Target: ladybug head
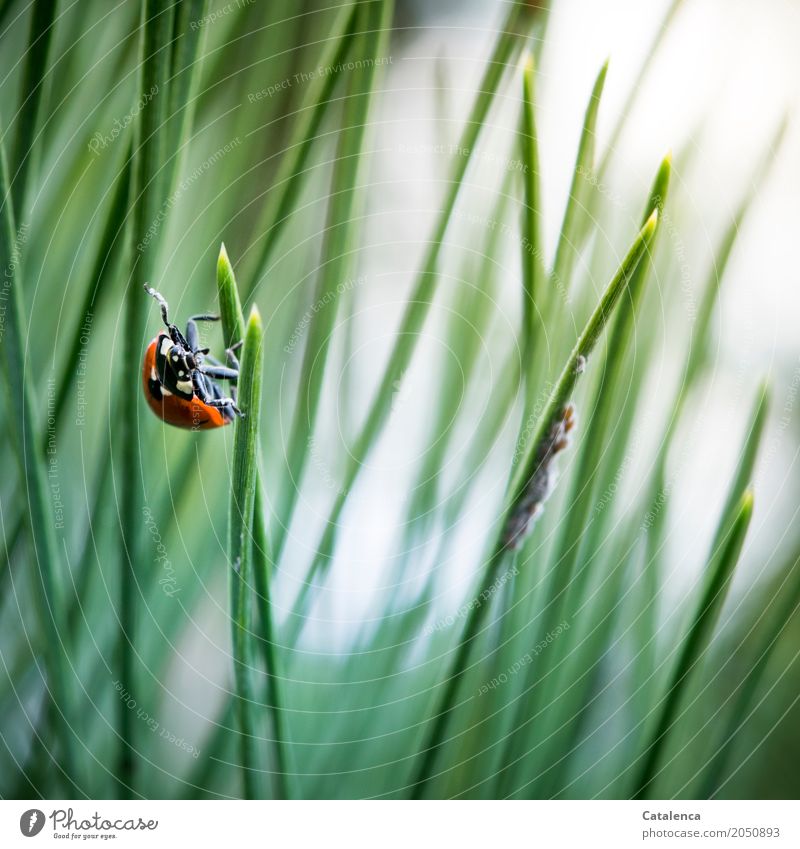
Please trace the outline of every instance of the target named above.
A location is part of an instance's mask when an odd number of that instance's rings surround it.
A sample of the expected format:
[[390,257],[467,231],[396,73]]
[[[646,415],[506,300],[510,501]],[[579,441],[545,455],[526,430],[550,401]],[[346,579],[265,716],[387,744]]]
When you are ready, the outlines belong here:
[[173,344],[165,352],[165,358],[170,369],[179,377],[183,377],[189,374],[197,368],[202,360],[202,356],[195,355],[194,353],[178,344]]

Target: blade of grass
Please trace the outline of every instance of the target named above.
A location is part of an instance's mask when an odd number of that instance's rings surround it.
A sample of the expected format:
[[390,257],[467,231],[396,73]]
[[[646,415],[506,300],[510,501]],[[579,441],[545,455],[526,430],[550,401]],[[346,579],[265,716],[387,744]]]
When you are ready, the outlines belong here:
[[29,393],[32,382],[29,378],[30,369],[26,369],[25,348],[26,329],[22,299],[22,286],[19,268],[20,260],[5,149],[0,145],[0,192],[2,199],[0,230],[0,264],[5,270],[4,286],[9,303],[6,312],[5,333],[8,338],[3,345],[3,374],[9,398],[15,399],[6,412],[16,439],[21,479],[25,482],[28,510],[25,511],[36,565],[32,570],[33,594],[38,604],[45,641],[45,659],[50,697],[57,708],[60,731],[58,743],[62,750],[61,770],[68,783],[67,788],[79,793],[83,790],[79,778],[79,755],[76,736],[81,727],[69,682],[70,659],[68,650],[63,587],[58,569],[63,562],[57,550],[53,519],[49,509],[43,461],[40,451],[40,431],[36,425],[38,416]]
[[[634,585],[629,603],[637,615],[628,628],[636,651],[631,672],[631,681],[640,682],[630,698],[630,715],[634,717],[645,716],[655,700],[652,691],[659,681],[652,671],[658,667],[656,640],[657,618],[654,614],[661,584],[653,562],[645,560],[642,576],[637,581],[644,589],[638,593]],[[717,551],[731,529],[724,524],[724,519],[734,511],[740,494],[750,482],[758,445],[762,435],[766,411],[765,385],[757,396],[740,455],[742,459],[729,490],[728,498],[711,552]],[[574,660],[562,672],[558,687],[566,692],[579,674]],[[567,764],[565,760],[551,778],[544,796],[550,796],[555,791]],[[562,716],[574,716],[575,709],[549,700],[547,709]],[[552,748],[563,751],[571,746],[559,746],[556,738]],[[570,601],[575,594],[580,598],[580,593],[570,593]],[[581,704],[573,698],[572,705]],[[652,557],[648,544],[647,556]],[[545,757],[542,762],[546,764],[550,761]],[[638,512],[632,511],[632,519]]]
[[217,282],[217,291],[220,309],[220,317],[223,334],[223,342],[226,349],[230,348],[244,339],[245,329],[244,317],[235,274],[224,244],[222,244],[219,253],[216,272]]
[[753,497],[752,491],[746,489],[736,505],[729,524],[730,530],[722,545],[714,554],[707,570],[704,588],[687,633],[682,642],[676,662],[654,723],[654,729],[645,748],[640,767],[634,785],[633,798],[640,799],[646,798],[652,784],[658,774],[657,770],[668,735],[676,720],[676,714],[689,677],[701,661],[710,641],[742,549],[752,515]]
[[[650,509],[646,516],[646,523],[652,518],[652,524],[647,527],[645,562],[635,603],[639,611],[632,626],[635,643],[639,648],[633,662],[633,678],[642,682],[634,698],[633,715],[640,715],[653,703],[655,696],[653,690],[659,686],[659,679],[651,673],[657,665],[656,642],[658,624],[656,614],[661,584],[663,548],[667,523],[664,514],[668,492],[665,484],[659,491],[663,503],[659,511],[654,507],[657,503],[651,495],[645,503]],[[730,522],[735,519],[735,508],[742,492],[750,485],[759,444],[762,438],[768,410],[768,386],[764,381],[757,393],[740,454],[740,459],[729,488],[728,493],[710,549],[709,562],[730,532]]]
[[[75,367],[82,347],[83,327],[86,315],[97,309],[100,301],[95,299],[98,293],[105,294],[106,288],[103,284],[113,265],[113,251],[120,249],[124,240],[117,238],[121,235],[119,224],[127,208],[130,178],[129,157],[126,157],[126,165],[118,180],[98,248],[81,309],[77,313],[71,333],[67,334],[72,340],[72,345],[64,359],[64,365],[55,386],[53,416],[56,429],[62,423],[66,403],[71,397],[71,389],[79,373]],[[25,511],[21,510],[12,526],[11,539],[17,541],[26,523]],[[46,433],[43,438],[42,453],[46,455],[48,438]],[[3,560],[0,564],[0,581],[8,563]],[[13,550],[15,543],[8,550]]]
[[697,328],[687,361],[685,383],[692,384],[707,358],[711,321],[720,293],[720,287],[735,244],[746,217],[768,174],[776,152],[784,139],[788,120],[784,118],[777,128],[754,170],[747,190],[741,200],[728,227],[725,232],[715,253],[712,267],[706,284],[697,318]]
[[172,128],[170,149],[177,149],[188,128],[192,125],[195,108],[200,69],[202,61],[201,55],[208,27],[199,24],[205,20],[210,0],[187,0],[178,3],[175,11],[172,47],[170,91],[170,118],[180,117]]
[[375,445],[391,412],[391,402],[401,375],[405,373],[419,341],[419,336],[433,301],[438,281],[437,269],[440,251],[478,139],[489,111],[508,67],[519,49],[534,10],[516,5],[512,10],[503,26],[488,64],[458,146],[466,154],[457,158],[450,179],[443,206],[440,212],[412,292],[396,335],[396,341],[364,422],[349,454],[343,482],[328,516],[326,526],[317,549],[317,555],[310,571],[308,583],[318,569],[329,561],[335,544],[339,519],[347,498],[368,455]]
[[[604,680],[603,662],[614,650],[614,629],[618,622],[625,597],[625,582],[630,576],[629,567],[637,549],[638,516],[630,516],[627,532],[608,539],[607,544],[612,551],[611,557],[603,563],[604,577],[599,590],[564,618],[580,627],[573,640],[584,646],[582,651],[566,658],[561,674],[563,701],[557,706],[548,703],[546,711],[561,711],[563,727],[547,741],[541,761],[547,770],[542,788],[541,798],[553,798],[566,791],[570,785],[564,786],[567,772],[571,766],[571,756],[589,739],[597,733],[596,729],[589,731],[586,727],[593,706],[615,682]],[[602,552],[595,552],[591,558],[602,558]],[[614,552],[615,544],[620,550]]]
[[[457,418],[464,401],[464,393],[474,377],[482,346],[489,330],[499,289],[498,270],[499,243],[503,227],[495,225],[491,228],[480,252],[481,261],[475,274],[471,256],[460,276],[465,280],[475,277],[476,285],[459,287],[455,294],[446,332],[445,347],[451,354],[445,363],[438,381],[437,403],[429,410],[431,426],[427,449],[409,499],[398,544],[411,554],[414,547],[409,544],[414,526],[421,519],[424,526],[415,533],[420,542],[428,537],[436,508],[447,494],[441,488],[451,446],[457,431]],[[491,214],[491,222],[502,222],[510,196],[510,173]],[[472,464],[465,468],[475,469]]]
[[21,84],[21,103],[19,108],[15,141],[12,157],[12,166],[15,170],[12,188],[12,196],[15,210],[21,217],[24,213],[29,174],[36,138],[36,131],[47,71],[49,53],[55,26],[57,0],[34,0],[31,18],[29,38]]
[[257,638],[263,655],[267,680],[266,701],[273,720],[275,773],[277,788],[276,797],[282,799],[289,799],[295,797],[290,784],[291,768],[287,760],[290,752],[289,737],[281,685],[281,667],[275,640],[271,595],[271,561],[267,549],[267,532],[265,522],[265,508],[260,479],[256,491],[253,542],[253,560],[256,601],[262,633]]
[[6,531],[5,515],[2,516],[2,523],[0,530],[2,534],[3,544],[2,561],[0,561],[0,597],[4,597],[6,593],[6,582],[9,576],[10,562],[27,524],[26,511],[22,509],[12,525],[10,533]]
[[[453,293],[443,345],[450,353],[437,377],[436,401],[429,411],[430,429],[426,442],[429,447],[420,463],[403,518],[398,524],[395,544],[400,574],[420,567],[420,555],[430,539],[438,507],[445,507],[466,495],[470,488],[466,482],[455,492],[442,489],[450,449],[458,429],[458,417],[464,402],[463,393],[475,374],[477,361],[492,319],[498,291],[498,262],[500,237],[505,228],[502,224],[505,209],[512,197],[510,192],[514,174],[509,172],[489,219],[493,223],[484,242],[465,263],[459,279],[465,282]],[[504,385],[515,370],[507,359],[499,391],[491,393],[491,399],[501,397],[496,406],[490,400],[471,441],[470,449],[477,442],[479,451],[468,451],[463,466],[475,475],[482,461],[486,460],[487,443],[493,442],[499,428],[495,416],[497,410],[506,418],[515,393],[504,393]],[[289,632],[286,637],[287,644],[294,645],[306,619],[313,585],[306,584],[295,604]],[[377,603],[376,609],[389,609],[396,598],[395,587],[386,589],[385,604]],[[365,623],[363,636],[355,642],[368,643],[372,623]],[[394,627],[401,632],[408,627],[408,620],[398,616]],[[441,563],[444,557],[440,549],[430,562]],[[510,359],[519,362],[518,353],[514,351]],[[465,285],[471,279],[478,281],[475,285]],[[476,274],[475,261],[479,256],[480,261]],[[444,518],[444,527],[452,524]],[[430,572],[430,583],[435,575]]]
[[78,373],[75,365],[80,359],[80,353],[85,344],[83,328],[87,315],[94,315],[110,289],[108,277],[113,269],[115,255],[121,254],[124,247],[123,224],[129,201],[131,173],[130,152],[125,158],[125,164],[118,177],[103,229],[98,243],[94,261],[84,293],[82,305],[75,318],[75,322],[68,336],[71,340],[71,345],[64,357],[64,364],[56,385],[54,415],[57,424],[61,421],[67,401],[72,399],[72,388]]
[[[568,506],[555,547],[549,578],[544,589],[545,598],[541,623],[538,627],[540,638],[552,632],[563,617],[567,595],[580,599],[590,574],[587,563],[576,577],[575,572],[598,478],[599,468],[608,445],[614,417],[620,410],[620,403],[626,387],[620,385],[628,365],[627,353],[633,337],[635,318],[639,310],[649,272],[655,243],[655,238],[648,245],[649,256],[635,267],[626,291],[629,301],[618,309],[609,335],[608,356],[603,378],[597,385],[594,398],[586,407],[593,411],[582,438],[566,502]],[[514,752],[519,751],[520,737],[528,728],[525,719],[535,715],[539,701],[549,704],[559,696],[552,689],[559,684],[558,676],[546,674],[556,665],[559,658],[558,646],[554,646],[529,666],[526,675],[527,688],[519,700],[512,732],[508,739],[504,761],[509,763]],[[663,161],[655,178],[645,209],[643,226],[654,209],[663,210],[671,171],[671,159],[668,155]],[[508,771],[504,780],[508,784],[514,781],[513,771]]]
[[[359,182],[370,109],[377,77],[377,67],[375,63],[362,73],[351,75],[332,177],[327,224],[323,241],[322,260],[313,297],[314,304],[331,302],[324,308],[315,311],[309,323],[299,380],[299,386],[286,453],[288,470],[276,511],[280,521],[276,522],[275,557],[279,560],[287,533],[288,521],[295,507],[309,451],[309,443],[316,425],[325,377],[325,365],[338,313],[337,287],[344,283],[352,265],[359,216],[356,211],[364,194]],[[375,52],[375,32],[378,32],[376,56],[386,54],[393,7],[391,0],[371,0],[361,6],[357,21],[357,31],[353,49],[359,55]]]
[[[331,99],[339,74],[316,75],[309,83],[302,103],[297,112],[297,120],[272,184],[273,188],[266,197],[257,232],[264,232],[264,243],[252,266],[247,267],[245,277],[252,281],[245,293],[249,296],[259,283],[259,274],[265,274],[274,247],[297,201],[307,176],[306,165],[310,152],[323,120],[330,107]],[[359,2],[348,2],[341,5],[317,67],[336,67],[345,61],[353,43]]]
[[[91,527],[79,558],[79,566],[72,588],[65,591],[65,601],[67,637],[76,658],[75,667],[79,662],[79,625],[84,623],[87,615],[83,605],[88,597],[88,589],[93,573],[91,567]],[[22,793],[30,775],[45,772],[50,766],[51,756],[47,749],[46,742],[53,730],[58,728],[59,718],[56,706],[53,702],[47,702],[37,725],[33,743],[27,760],[20,770],[21,781],[18,791]],[[92,506],[88,514],[91,523],[91,517],[100,515],[101,506],[107,502],[111,476],[111,465],[108,461],[109,454],[107,443],[104,451],[100,452],[94,478],[94,497]],[[30,782],[34,789],[45,787],[46,775],[41,775],[41,779]],[[91,693],[94,687],[84,684],[85,689]],[[43,647],[37,647],[34,652],[44,652]],[[11,679],[19,680],[21,671]]]
[[659,214],[655,208],[638,234],[621,265],[604,292],[593,313],[589,318],[560,375],[534,433],[535,438],[527,440],[523,450],[522,459],[515,468],[509,488],[511,510],[524,492],[525,485],[535,471],[535,452],[548,430],[560,415],[570,396],[586,362],[612,313],[617,302],[630,283],[640,261],[647,251],[656,231]]
[[[505,523],[524,494],[527,483],[536,472],[535,456],[536,448],[562,411],[572,392],[580,372],[577,366],[586,359],[593,349],[619,298],[627,286],[656,231],[658,216],[657,209],[651,215],[635,240],[623,262],[604,292],[595,310],[588,320],[574,348],[567,361],[535,430],[535,439],[523,446],[523,460],[518,465],[509,487],[508,507],[504,512],[500,525],[501,533],[485,568],[485,576],[480,585],[482,592],[492,585],[508,552],[504,539]],[[432,771],[438,751],[445,742],[444,736],[448,718],[454,707],[459,684],[467,668],[471,646],[480,633],[483,620],[490,605],[479,605],[471,609],[456,649],[451,673],[444,676],[445,688],[438,711],[434,714],[432,724],[425,737],[412,782],[414,798],[421,798],[432,777]]]
[[187,0],[177,3],[174,14],[174,27],[170,67],[168,124],[166,130],[168,137],[167,150],[171,155],[165,170],[165,181],[168,186],[172,184],[172,175],[179,174],[188,149],[188,141],[194,119],[202,62],[202,52],[209,26],[197,25],[207,19],[209,0]]
[[784,570],[785,576],[782,583],[791,582],[777,613],[772,615],[758,647],[745,667],[747,671],[740,685],[739,693],[720,732],[712,749],[714,754],[705,767],[699,783],[699,789],[694,798],[703,799],[713,798],[724,785],[723,777],[742,728],[753,713],[747,714],[760,691],[770,659],[777,645],[800,606],[800,557],[794,557]]
[[[644,54],[644,59],[629,90],[626,100],[614,123],[610,138],[597,170],[598,183],[602,183],[606,176],[611,160],[617,149],[622,132],[630,122],[630,116],[638,98],[644,90],[644,85],[657,55],[683,0],[673,0],[664,16],[647,50]],[[598,217],[598,206],[603,194],[599,192],[591,192],[588,198],[587,218],[595,221]],[[579,234],[579,243],[574,247],[577,253],[591,234],[589,228],[584,228]]]
[[596,79],[585,115],[570,189],[565,209],[555,255],[551,277],[552,286],[563,292],[569,292],[573,269],[579,250],[580,234],[582,230],[582,220],[586,213],[591,182],[586,178],[594,171],[597,115],[608,68],[608,60],[602,67]]
[[260,416],[261,382],[263,355],[262,339],[263,329],[258,309],[253,307],[246,327],[238,387],[238,403],[244,415],[235,422],[229,527],[230,586],[233,658],[237,724],[240,742],[240,755],[245,797],[249,799],[261,798],[254,757],[257,720],[254,715],[252,676],[254,661],[252,649],[252,620],[253,532],[255,497],[258,473],[258,428]]
[[769,385],[766,378],[757,390],[748,426],[736,469],[713,541],[711,551],[717,550],[729,531],[726,520],[734,511],[740,493],[752,484],[752,478],[758,451],[766,424],[769,407]]
[[[292,798],[292,792],[289,781],[290,764],[289,759],[289,736],[283,706],[279,661],[275,643],[275,630],[271,604],[270,575],[272,559],[269,552],[264,515],[263,485],[258,470],[256,454],[255,505],[255,520],[253,526],[253,574],[257,605],[262,629],[258,642],[263,653],[267,679],[267,703],[270,708],[275,739],[273,756],[276,764],[277,795],[282,798]],[[223,244],[220,251],[217,267],[217,280],[221,319],[225,346],[229,348],[242,338],[244,333],[244,321],[238,289],[233,269]]]
[[[126,324],[123,348],[124,362],[136,363],[140,361],[144,336],[146,296],[139,283],[153,280],[156,258],[156,246],[147,233],[157,218],[163,198],[163,166],[166,140],[163,128],[167,115],[168,100],[167,85],[172,18],[156,0],[146,0],[142,7],[139,88],[144,105],[139,114],[134,155],[132,210],[133,242],[138,246],[132,273],[137,282],[127,291]],[[143,485],[139,449],[140,376],[136,369],[123,387],[120,403],[122,453],[121,458],[121,530],[119,619],[120,629],[120,682],[128,692],[137,693],[134,647],[139,589],[135,569],[142,532]],[[118,761],[115,772],[121,795],[134,793],[135,769],[135,712],[120,698],[117,721],[119,745]],[[153,90],[159,93],[154,97],[148,94]]]
[[[542,228],[542,195],[540,181],[540,167],[538,147],[538,138],[535,119],[535,72],[533,56],[529,55],[523,75],[523,100],[521,146],[524,166],[523,245],[522,267],[523,273],[523,360],[528,363],[534,362],[536,347],[536,310],[546,273],[544,263]],[[527,413],[534,402],[535,385],[529,371],[525,371],[528,389]]]
[[[708,358],[708,341],[711,336],[711,320],[720,294],[722,281],[737,237],[754,198],[768,173],[770,164],[785,135],[786,123],[785,118],[777,129],[752,175],[749,189],[742,199],[716,250],[697,315],[691,346],[686,356],[683,375],[676,390],[669,417],[659,447],[648,486],[650,494],[647,516],[647,549],[642,606],[648,606],[657,593],[661,568],[661,553],[664,549],[664,537],[669,509],[669,491],[666,472],[667,460],[687,402],[700,378]],[[651,644],[652,634],[642,633],[640,637],[642,645]],[[643,617],[640,621],[643,627],[649,622]],[[742,489],[746,482],[741,480]]]
[[692,343],[687,356],[682,379],[677,391],[667,432],[661,442],[662,446],[656,466],[658,477],[664,478],[663,466],[685,403],[700,376],[708,355],[708,341],[711,336],[711,320],[721,292],[721,286],[735,243],[751,205],[768,173],[771,162],[785,135],[787,124],[785,118],[780,124],[751,176],[749,188],[740,202],[714,253],[714,259],[704,288],[700,307],[697,313]]
[[[11,12],[15,5],[14,0],[3,0],[0,3],[0,34],[5,34],[6,21],[10,12]],[[19,11],[18,16],[22,13]]]

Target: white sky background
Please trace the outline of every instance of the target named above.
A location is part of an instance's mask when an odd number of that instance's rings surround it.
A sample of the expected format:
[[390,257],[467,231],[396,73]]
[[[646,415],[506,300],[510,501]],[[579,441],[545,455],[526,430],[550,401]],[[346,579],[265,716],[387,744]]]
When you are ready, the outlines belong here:
[[[692,232],[681,232],[695,285],[703,285],[712,253],[781,117],[788,112],[793,118],[770,175],[746,221],[724,281],[722,304],[713,322],[717,336],[712,372],[700,396],[689,405],[702,417],[701,443],[689,445],[673,494],[670,562],[676,568],[671,590],[682,595],[698,575],[735,462],[758,378],[770,373],[774,385],[773,420],[781,417],[798,357],[797,235],[800,218],[796,204],[800,182],[795,114],[800,80],[800,3],[778,0],[763,5],[741,0],[684,0],[630,117],[606,181],[638,217],[644,195],[663,153],[694,148],[692,168],[673,177],[684,195],[681,226],[688,220]],[[387,244],[387,232],[397,239],[423,240],[442,193],[442,168],[451,164],[429,150],[433,144],[459,139],[461,123],[504,10],[495,2],[419,4],[421,29],[398,40],[384,85],[388,92],[377,112],[374,171],[387,181],[372,206],[392,213],[373,218],[382,263],[367,272],[384,283],[358,292],[358,308],[374,311],[357,356],[367,369],[377,363],[398,315],[396,269],[407,282],[418,264],[418,252]],[[546,47],[538,65],[537,102],[547,238],[552,253],[570,181],[583,113],[598,67],[611,58],[600,114],[598,156],[603,154],[614,123],[669,3],[663,2],[557,0],[550,20]],[[360,574],[356,582],[350,569],[337,571],[334,591],[316,613],[320,618],[356,622],[376,616],[373,591],[385,582],[375,563],[384,562],[402,506],[392,496],[403,492],[413,465],[414,429],[421,417],[425,377],[411,367],[399,398],[407,412],[398,438],[388,437],[370,462],[386,484],[380,504],[365,483],[363,499],[355,490],[345,523],[357,516],[357,533],[342,533],[338,554]],[[793,462],[798,429],[796,421],[785,432],[772,427],[773,444],[759,470],[746,573],[748,584],[760,573],[792,516],[797,495]],[[658,403],[671,397],[675,370],[682,365],[685,348],[661,339],[653,392],[654,424],[660,424]],[[452,130],[443,134],[433,119],[436,57],[443,57]],[[461,596],[474,576],[462,563],[453,567],[451,589]],[[498,172],[490,163],[470,172],[470,180],[497,188]],[[484,501],[475,505],[474,535],[463,540],[468,553],[481,533],[480,513],[489,514]],[[305,562],[316,535],[294,540],[300,562]],[[512,127],[518,116],[518,102],[495,122]],[[517,300],[509,300],[507,320],[516,323]],[[418,153],[397,152],[402,144],[420,146]],[[511,256],[508,268],[518,275],[518,257]],[[429,345],[438,346],[434,320]],[[323,626],[330,649],[330,624]],[[491,478],[489,489],[505,482]]]

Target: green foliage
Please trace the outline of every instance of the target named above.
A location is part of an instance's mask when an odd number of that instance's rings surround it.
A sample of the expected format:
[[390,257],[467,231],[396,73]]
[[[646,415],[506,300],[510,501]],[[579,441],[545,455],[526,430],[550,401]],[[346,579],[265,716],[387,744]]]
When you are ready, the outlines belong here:
[[642,760],[641,769],[633,786],[635,798],[646,798],[655,777],[667,735],[673,726],[687,680],[708,646],[714,626],[718,618],[743,546],[753,509],[753,494],[749,490],[744,492],[732,511],[730,517],[724,516],[730,528],[713,553],[707,568],[707,575],[701,597],[690,624],[689,631],[683,639],[665,695],[657,710],[651,741],[647,744]]
[[2,220],[0,224],[0,261],[4,270],[4,284],[8,306],[4,311],[3,375],[8,399],[16,399],[9,406],[7,421],[27,499],[26,523],[29,530],[31,557],[28,565],[41,628],[45,635],[44,642],[47,678],[60,732],[61,758],[56,775],[57,787],[66,779],[68,792],[80,786],[77,736],[81,727],[68,675],[69,655],[65,599],[60,565],[63,560],[57,548],[53,522],[48,503],[49,487],[39,447],[41,443],[38,411],[31,397],[33,382],[26,379],[25,346],[25,321],[23,309],[23,291],[20,267],[20,240],[14,219],[8,165],[4,148],[0,147],[0,191],[2,195]]
[[260,416],[261,385],[263,356],[262,338],[263,328],[259,314],[254,307],[247,324],[238,386],[239,392],[238,402],[243,415],[235,423],[232,470],[230,514],[229,518],[232,638],[237,710],[246,798],[257,798],[259,794],[255,778],[253,758],[255,752],[253,688],[250,679],[254,660],[251,637],[253,604],[250,593],[254,574],[253,557],[254,544],[252,539],[258,470],[258,424]]

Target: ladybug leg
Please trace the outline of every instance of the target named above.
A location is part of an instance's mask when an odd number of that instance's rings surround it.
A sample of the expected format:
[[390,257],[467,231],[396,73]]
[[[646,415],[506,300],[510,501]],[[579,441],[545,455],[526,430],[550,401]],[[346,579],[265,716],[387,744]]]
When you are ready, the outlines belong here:
[[166,300],[158,291],[151,287],[150,287],[148,283],[144,283],[144,287],[145,291],[159,303],[164,324],[169,328],[173,325],[170,324],[168,313],[168,304]]
[[225,351],[228,367],[222,365],[216,358],[210,356],[206,357],[206,363],[211,365],[201,365],[198,370],[203,374],[211,378],[219,380],[226,380],[233,384],[237,383],[240,369],[239,362],[234,352],[239,349],[243,344],[242,340],[238,343]]
[[[237,402],[237,390],[236,383],[238,379],[239,367],[238,361],[230,348],[226,353],[228,356],[229,367],[227,370],[217,359],[210,355],[205,357],[205,363],[211,364],[211,366],[218,367],[226,372],[220,376],[219,371],[215,374],[205,365],[200,368],[201,373],[211,376],[215,376],[221,379],[227,379],[230,383],[229,387],[231,396],[234,402]],[[229,371],[235,371],[236,378],[229,376]],[[234,347],[240,347],[241,343]]]
[[236,415],[244,416],[237,406],[233,398],[217,397],[213,397],[207,390],[208,383],[205,375],[198,370],[193,373],[193,386],[195,394],[199,399],[203,403],[210,407],[223,408],[230,406]]
[[219,320],[219,316],[211,314],[199,314],[190,317],[187,322],[186,331],[186,338],[189,347],[192,353],[197,353],[200,349],[199,330],[198,332],[197,322],[202,321],[211,322]]
[[[231,348],[225,351],[229,369],[230,368],[239,371],[239,362],[234,353],[232,353],[242,347],[243,342],[239,342]],[[221,366],[223,365],[218,359],[211,355],[206,355],[203,361],[216,366]]]
[[197,370],[202,374],[215,380],[226,380],[235,383],[238,379],[239,373],[237,369],[228,368],[223,366],[211,365],[202,365]]
[[236,384],[238,380],[239,373],[238,369],[227,368],[220,365],[203,365],[198,370],[204,377],[217,380],[224,380],[229,381],[230,385],[229,389],[234,410],[236,410],[237,394],[237,389]]
[[173,343],[182,347],[187,347],[187,342],[176,325],[169,322],[168,304],[165,298],[156,290],[145,283],[144,286],[145,291],[159,303],[161,309],[162,319],[169,332],[170,337]]
[[238,401],[238,389],[237,384],[240,367],[239,361],[235,353],[237,351],[243,346],[243,340],[241,340],[226,350],[226,359],[229,367],[237,372],[237,380],[230,381],[230,393],[235,402]]
[[243,340],[240,341],[225,351],[228,365],[230,367],[238,372],[240,368],[239,360],[234,353],[241,348],[243,344]]

